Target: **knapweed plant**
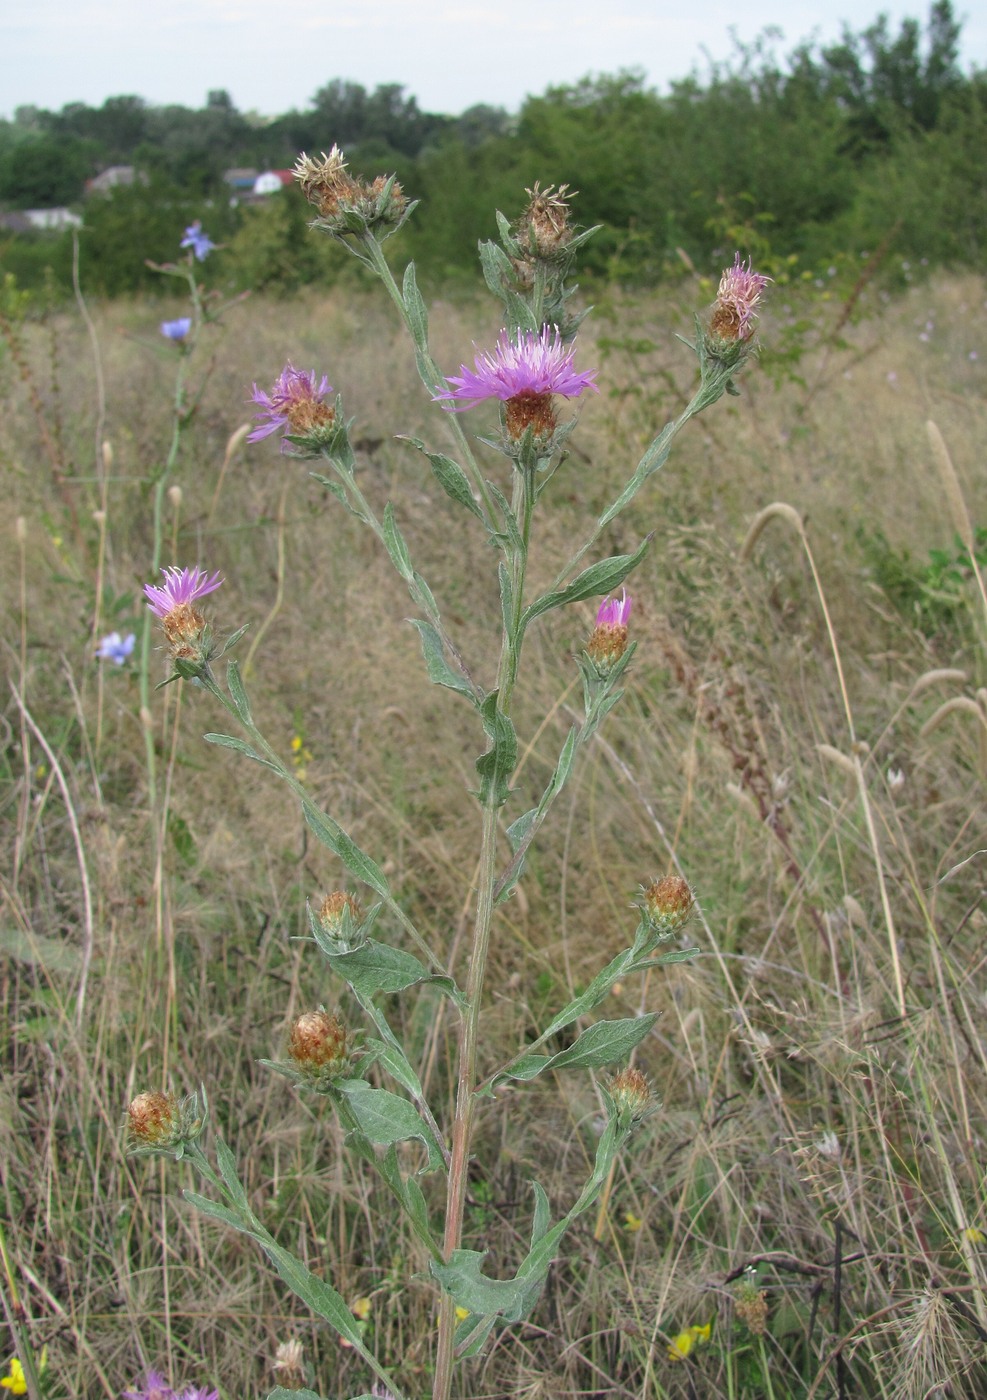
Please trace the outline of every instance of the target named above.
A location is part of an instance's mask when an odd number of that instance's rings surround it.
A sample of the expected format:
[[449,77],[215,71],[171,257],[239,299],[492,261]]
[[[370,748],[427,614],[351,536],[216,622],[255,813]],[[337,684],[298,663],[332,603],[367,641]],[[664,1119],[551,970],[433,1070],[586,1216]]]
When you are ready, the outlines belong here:
[[[631,553],[594,558],[602,534],[664,463],[681,428],[726,393],[752,353],[756,308],[766,280],[738,259],[723,275],[715,305],[696,320],[697,392],[680,417],[663,428],[546,592],[528,586],[535,511],[550,508],[552,483],[577,422],[564,405],[597,388],[594,370],[577,368],[577,326],[568,279],[577,253],[592,231],[574,232],[565,190],[533,188],[524,214],[513,224],[498,213],[500,240],[479,249],[486,285],[503,305],[503,329],[494,347],[447,377],[429,352],[427,311],[411,264],[398,287],[381,247],[414,211],[394,179],[356,180],[336,148],[318,161],[302,157],[295,174],[319,214],[313,223],[378,274],[409,332],[421,379],[437,410],[437,436],[452,436],[454,456],[412,439],[449,499],[449,539],[488,541],[501,601],[499,637],[483,657],[464,656],[426,579],[418,572],[391,502],[379,509],[360,479],[341,400],[322,373],[287,365],[270,391],[253,386],[259,421],[253,440],[281,432],[284,455],[321,464],[315,478],[374,533],[411,596],[428,678],[455,693],[474,716],[478,856],[471,938],[465,969],[444,966],[427,928],[418,927],[387,882],[382,852],[363,851],[305,788],[291,759],[284,760],[258,730],[237,661],[226,660],[224,686],[215,664],[235,639],[218,644],[202,610],[212,608],[221,578],[200,566],[173,569],[145,590],[173,657],[173,674],[209,692],[231,718],[233,731],[205,738],[263,766],[294,791],[308,825],[359,889],[321,894],[309,913],[311,943],[363,1014],[359,1024],[346,1024],[338,1012],[315,1006],[293,1021],[282,1058],[269,1066],[302,1091],[329,1099],[354,1155],[371,1164],[424,1251],[437,1297],[438,1318],[431,1394],[448,1400],[457,1363],[478,1354],[492,1333],[531,1315],[569,1226],[595,1203],[628,1136],[659,1104],[644,1074],[628,1061],[652,1028],[656,1015],[593,1019],[614,984],[693,955],[679,937],[694,900],[681,874],[669,874],[645,887],[626,947],[503,1064],[489,1065],[480,1055],[486,967],[499,909],[524,878],[526,861],[582,753],[622,695],[621,685],[635,651],[626,581],[652,544],[648,537]],[[462,1245],[467,1182],[478,1104],[504,1086],[562,1070],[610,1071],[599,1086],[607,1111],[588,1178],[576,1198],[558,1207],[534,1180],[530,1241],[509,1277],[491,1277],[482,1252]],[[378,1386],[402,1400],[401,1357],[373,1355],[345,1299],[275,1238],[252,1211],[228,1146],[214,1137],[215,1166],[203,1148],[205,1092],[180,1100],[170,1093],[141,1093],[128,1110],[132,1147],[191,1160],[214,1190],[211,1196],[188,1193],[198,1209],[257,1241],[287,1284],[362,1357]],[[572,604],[600,598],[595,626],[580,657],[582,704],[536,806],[519,812],[511,786],[520,748],[511,708],[528,634],[536,621],[549,626]],[[422,1077],[385,1014],[383,998],[414,997],[427,983],[453,1005],[458,1022],[455,1104],[451,1117],[423,1091]],[[499,423],[478,441],[484,459],[476,456],[460,415],[491,400],[498,404]]]

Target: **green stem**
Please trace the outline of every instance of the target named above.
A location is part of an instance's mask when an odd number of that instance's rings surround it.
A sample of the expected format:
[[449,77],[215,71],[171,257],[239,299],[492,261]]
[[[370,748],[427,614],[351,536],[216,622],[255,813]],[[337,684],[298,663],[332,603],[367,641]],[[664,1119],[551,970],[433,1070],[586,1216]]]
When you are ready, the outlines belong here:
[[[364,242],[369,261],[394,302],[415,344],[420,376],[429,392],[441,388],[445,383],[445,378],[436,363],[426,342],[417,339],[409,319],[403,295],[395,280],[378,242],[368,234]],[[468,440],[455,413],[449,413],[450,427],[471,478],[474,487],[484,504],[488,529],[496,518],[494,503]]]
[[[204,688],[216,698],[250,737],[254,744],[282,780],[292,789],[303,809],[309,809],[321,816],[325,817],[302,784],[281,759],[254,724],[245,720],[219,686],[211,672],[207,672],[199,678]],[[391,895],[382,896],[388,909],[401,925],[435,971],[444,971],[437,958],[417,929],[413,922]]]

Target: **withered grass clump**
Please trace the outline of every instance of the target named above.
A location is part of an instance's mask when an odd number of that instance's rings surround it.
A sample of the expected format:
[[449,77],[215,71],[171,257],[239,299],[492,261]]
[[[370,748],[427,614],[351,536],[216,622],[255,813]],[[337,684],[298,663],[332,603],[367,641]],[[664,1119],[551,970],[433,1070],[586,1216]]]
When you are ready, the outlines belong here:
[[[936,281],[843,331],[851,343],[811,391],[749,375],[728,411],[687,431],[674,464],[612,529],[614,552],[655,528],[664,544],[642,568],[635,596],[636,654],[624,704],[573,780],[566,815],[529,858],[532,877],[503,908],[491,952],[490,1066],[509,1057],[558,998],[584,987],[633,914],[641,877],[681,872],[697,897],[688,932],[704,955],[637,990],[615,989],[609,1014],[664,1013],[638,1064],[665,1106],[644,1123],[577,1255],[559,1268],[518,1348],[493,1347],[468,1373],[464,1395],[763,1395],[768,1365],[776,1394],[984,1394],[987,1313],[982,1141],[987,1105],[982,963],[985,916],[984,606],[971,570],[962,615],[930,634],[869,576],[856,536],[878,526],[903,556],[951,547],[959,501],[972,528],[987,522],[982,463],[987,411],[970,358],[983,286],[960,278]],[[311,1326],[245,1243],[192,1214],[181,1199],[182,1171],[123,1157],[122,1113],[154,1069],[154,1090],[224,1084],[211,1111],[243,1165],[252,1208],[352,1301],[370,1298],[369,1325],[413,1392],[425,1390],[434,1324],[415,1239],[368,1204],[372,1179],[342,1155],[338,1129],[256,1065],[282,1048],[294,1018],[339,996],[300,954],[306,902],[340,881],[280,788],[206,752],[200,736],[214,721],[188,685],[141,721],[130,671],[95,665],[89,634],[99,576],[102,616],[123,630],[135,621],[149,544],[145,484],[168,426],[167,369],[135,342],[152,335],[161,309],[138,304],[95,311],[106,403],[101,407],[86,330],[72,314],[20,333],[36,396],[25,395],[18,365],[1,358],[5,629],[2,966],[7,1011],[0,1102],[6,1251],[31,1333],[66,1395],[115,1398],[148,1364],[212,1378],[224,1397],[266,1394],[283,1339],[298,1336],[313,1374],[343,1397],[368,1386],[349,1354]],[[416,433],[428,407],[382,304],[350,295],[292,307],[253,301],[222,348],[178,470],[167,563],[203,557],[225,574],[225,615],[264,634],[251,658],[251,697],[267,732],[282,715],[281,752],[305,754],[306,782],[382,865],[443,961],[456,962],[467,933],[474,818],[460,710],[422,677],[416,637],[393,598],[386,559],[296,463],[241,448],[248,386],[285,362],[330,362],[350,412],[367,496],[401,501],[403,531],[445,595],[463,643],[479,643],[499,605],[478,568],[449,549],[444,499],[412,450],[378,429]],[[641,333],[604,357],[600,400],[586,405],[571,457],[553,482],[536,586],[547,584],[574,531],[690,387],[669,326],[680,307],[655,300],[625,310]],[[561,1076],[550,1085],[509,1089],[482,1109],[483,1154],[467,1202],[468,1243],[509,1260],[531,1165],[550,1159],[560,1197],[592,1156],[603,1100]],[[523,712],[578,681],[573,656],[593,621],[589,603],[577,620],[535,632]],[[436,1089],[450,1084],[452,1022],[439,997],[410,1013],[402,1035]],[[571,720],[565,699],[520,758],[514,786],[537,800]],[[433,316],[433,349],[450,364],[477,332],[475,317],[444,303]],[[164,830],[149,823],[143,724],[149,724],[171,799]],[[790,506],[805,533],[775,514],[741,557],[750,522],[775,501]],[[668,1359],[671,1339],[713,1323],[685,1362]],[[103,499],[94,458],[97,426],[114,450]],[[756,1328],[736,1316],[739,1280],[759,1302]],[[914,324],[933,307],[941,339],[919,347]],[[281,604],[278,521],[291,539]],[[37,407],[59,431],[39,446]],[[941,442],[956,485],[945,498]]]

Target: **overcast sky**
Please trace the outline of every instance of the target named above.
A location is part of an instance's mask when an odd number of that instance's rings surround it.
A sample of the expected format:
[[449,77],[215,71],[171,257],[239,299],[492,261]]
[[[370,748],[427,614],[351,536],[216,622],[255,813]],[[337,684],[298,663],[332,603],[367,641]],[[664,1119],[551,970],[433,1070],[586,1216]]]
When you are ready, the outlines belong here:
[[[904,16],[926,19],[929,5],[918,0],[813,0],[747,0],[741,4],[710,0],[408,0],[70,0],[6,0],[0,7],[0,115],[10,116],[23,103],[56,109],[73,100],[98,105],[108,96],[137,94],[151,103],[202,106],[210,89],[226,88],[239,108],[271,115],[306,106],[317,88],[337,76],[372,87],[393,81],[403,85],[423,110],[456,114],[479,102],[516,110],[528,95],[593,74],[640,67],[656,88],[732,54],[731,30],[746,43],[770,26],[781,28],[780,54],[815,34],[827,41],[838,37],[844,19],[859,31],[883,11],[891,15],[893,31]],[[987,6],[957,2],[955,11],[963,18],[963,67],[987,67]]]

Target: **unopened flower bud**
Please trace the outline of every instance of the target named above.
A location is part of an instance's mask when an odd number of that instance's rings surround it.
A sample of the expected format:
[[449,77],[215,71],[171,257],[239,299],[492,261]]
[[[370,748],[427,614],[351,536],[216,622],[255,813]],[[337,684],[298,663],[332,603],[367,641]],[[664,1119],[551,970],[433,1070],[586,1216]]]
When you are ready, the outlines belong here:
[[305,1079],[317,1086],[342,1076],[348,1061],[345,1029],[336,1016],[320,1010],[304,1013],[295,1020],[289,1034],[288,1055],[292,1065]]
[[596,625],[586,645],[586,652],[600,678],[605,679],[625,653],[628,642],[628,621],[633,603],[624,589],[620,598],[606,597],[597,612]]
[[669,875],[650,885],[644,892],[644,906],[649,922],[662,938],[670,936],[685,924],[694,906],[694,895],[688,883],[681,876]]
[[347,932],[347,926],[359,925],[363,918],[363,911],[354,897],[342,891],[336,890],[327,895],[319,909],[319,918],[327,933],[335,936]]
[[182,489],[179,485],[173,484],[168,490],[167,494],[169,501],[173,508],[177,509],[181,506],[183,497]]
[[180,1158],[183,1149],[200,1135],[204,1122],[198,1107],[198,1096],[194,1094],[180,1101],[173,1092],[146,1091],[137,1095],[127,1109],[127,1127],[132,1151],[136,1154],[173,1153]]
[[607,1087],[614,1111],[619,1120],[626,1123],[639,1122],[658,1106],[647,1077],[639,1070],[633,1067],[626,1067],[611,1078]]
[[111,470],[114,462],[114,450],[112,444],[109,440],[104,440],[101,445],[101,455],[104,468],[107,472]]

